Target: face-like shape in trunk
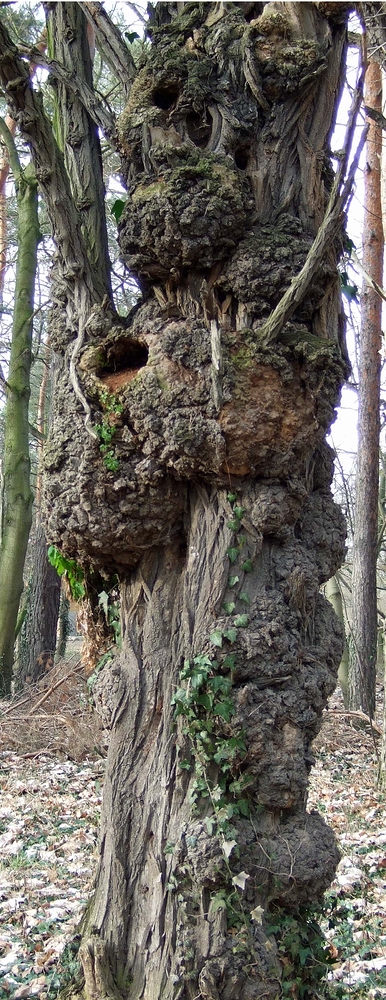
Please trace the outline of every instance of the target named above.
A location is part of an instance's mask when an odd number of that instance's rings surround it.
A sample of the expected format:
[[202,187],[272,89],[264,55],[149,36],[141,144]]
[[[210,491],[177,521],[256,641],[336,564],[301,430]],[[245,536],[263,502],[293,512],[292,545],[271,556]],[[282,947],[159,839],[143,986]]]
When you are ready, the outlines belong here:
[[[89,323],[79,367],[82,383],[93,409],[102,449],[91,488],[89,470],[92,446],[80,423],[76,435],[64,430],[65,415],[58,414],[55,450],[48,451],[54,533],[68,552],[91,547],[93,561],[104,563],[108,551],[119,564],[133,565],[147,546],[167,540],[183,513],[186,482],[199,479],[227,487],[232,477],[261,476],[285,477],[313,451],[329,422],[341,373],[336,315],[337,288],[334,252],[326,257],[319,278],[273,351],[262,348],[258,331],[305,260],[325,204],[322,151],[331,122],[333,108],[326,109],[325,71],[332,34],[327,18],[309,5],[226,4],[215,16],[187,11],[179,21],[152,27],[152,43],[119,124],[128,198],[118,229],[122,255],[142,286],[145,299],[127,323],[98,309]],[[68,522],[61,483],[63,456],[76,466],[87,442],[84,473],[77,467],[77,495],[67,491],[72,513]],[[61,495],[59,517],[54,497]],[[297,104],[293,94],[304,95]]]

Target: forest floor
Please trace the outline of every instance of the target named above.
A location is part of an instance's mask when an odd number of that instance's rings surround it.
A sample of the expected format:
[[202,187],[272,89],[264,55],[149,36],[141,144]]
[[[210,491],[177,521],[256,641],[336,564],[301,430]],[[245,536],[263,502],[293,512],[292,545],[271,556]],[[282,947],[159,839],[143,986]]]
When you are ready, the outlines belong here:
[[[90,895],[96,865],[99,815],[104,769],[105,739],[89,703],[89,690],[81,667],[75,657],[57,666],[33,689],[12,701],[0,700],[0,1000],[35,997],[52,1000],[77,972],[77,927]],[[309,805],[320,810],[335,831],[342,855],[336,878],[326,898],[321,923],[331,963],[327,984],[318,987],[315,997],[377,1000],[386,997],[386,795],[376,789],[377,741],[366,728],[358,728],[360,720],[345,715],[338,693],[331,701],[316,743]]]

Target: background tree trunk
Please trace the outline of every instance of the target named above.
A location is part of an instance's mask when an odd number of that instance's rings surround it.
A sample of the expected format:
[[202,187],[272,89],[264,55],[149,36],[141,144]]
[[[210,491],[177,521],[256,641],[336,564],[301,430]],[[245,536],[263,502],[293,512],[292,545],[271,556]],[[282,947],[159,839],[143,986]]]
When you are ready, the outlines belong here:
[[3,508],[0,559],[0,684],[3,692],[9,692],[11,684],[15,639],[20,600],[23,589],[23,572],[32,517],[32,494],[30,484],[29,431],[28,410],[30,391],[30,380],[33,304],[36,267],[36,257],[39,234],[37,207],[37,185],[32,165],[21,169],[11,135],[3,124],[2,133],[7,143],[17,189],[18,221],[18,253],[12,335],[6,395],[6,403],[3,472]]
[[[325,595],[330,602],[338,619],[341,623],[343,629],[345,634],[345,622],[344,616],[342,594],[338,579],[334,575],[327,583],[325,589]],[[349,656],[346,634],[345,636],[343,653],[338,671],[338,680],[342,693],[345,707],[348,707],[349,702],[348,695]]]
[[23,686],[26,681],[35,681],[53,666],[56,647],[61,585],[60,579],[55,569],[47,560],[47,544],[44,528],[39,517],[36,524],[33,552],[33,566],[28,591],[26,612],[19,638],[16,680],[18,687]]
[[48,561],[46,537],[41,515],[42,493],[43,443],[48,431],[48,418],[47,418],[51,361],[51,352],[48,344],[45,353],[43,372],[39,393],[36,422],[38,434],[38,469],[35,496],[35,504],[36,514],[32,564],[23,623],[19,636],[17,664],[15,680],[18,686],[22,687],[27,679],[34,682],[53,665],[56,647],[61,587],[61,581],[55,569]]
[[[358,395],[358,446],[353,554],[352,597],[352,640],[350,648],[349,693],[350,708],[360,708],[370,716],[374,716],[377,648],[377,587],[379,451],[380,419],[380,391],[382,302],[377,292],[366,282],[361,295],[361,326]],[[371,278],[381,286],[383,281],[383,238],[381,190],[382,129],[370,118],[366,146],[365,191],[365,205],[363,239],[363,266]],[[382,113],[382,77],[379,63],[371,59],[366,74],[365,103],[372,109]]]

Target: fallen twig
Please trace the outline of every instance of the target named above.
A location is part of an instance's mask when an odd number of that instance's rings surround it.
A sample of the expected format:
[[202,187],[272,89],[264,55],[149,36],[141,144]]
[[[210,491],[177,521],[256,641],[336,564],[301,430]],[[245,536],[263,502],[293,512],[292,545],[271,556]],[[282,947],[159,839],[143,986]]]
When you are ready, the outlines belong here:
[[373,732],[381,736],[382,736],[382,729],[372,720],[364,713],[359,710],[350,710],[352,711],[341,709],[326,709],[326,713],[334,716],[341,715],[349,717],[355,717],[367,723]]

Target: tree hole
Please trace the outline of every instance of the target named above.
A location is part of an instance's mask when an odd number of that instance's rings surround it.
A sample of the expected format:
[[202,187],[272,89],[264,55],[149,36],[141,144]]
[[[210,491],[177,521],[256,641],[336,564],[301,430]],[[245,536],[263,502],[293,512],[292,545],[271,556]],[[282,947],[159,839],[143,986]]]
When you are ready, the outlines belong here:
[[252,3],[245,2],[247,3],[239,3],[238,6],[242,8],[245,18],[245,20],[249,23],[261,15],[263,11],[264,7],[264,3],[260,2]]
[[187,131],[190,139],[197,147],[204,148],[208,143],[211,135],[212,127],[211,123],[209,121],[206,113],[200,114],[195,112],[191,112],[187,115],[186,122]]
[[176,104],[179,94],[178,89],[174,86],[158,86],[153,92],[153,100],[155,105],[162,110],[168,110]]
[[133,370],[137,371],[147,364],[149,351],[146,345],[138,341],[130,340],[127,338],[121,338],[109,345],[106,352],[105,361],[103,365],[103,375],[107,374]]
[[237,168],[244,171],[248,165],[248,150],[245,148],[238,148],[234,154],[235,164]]

